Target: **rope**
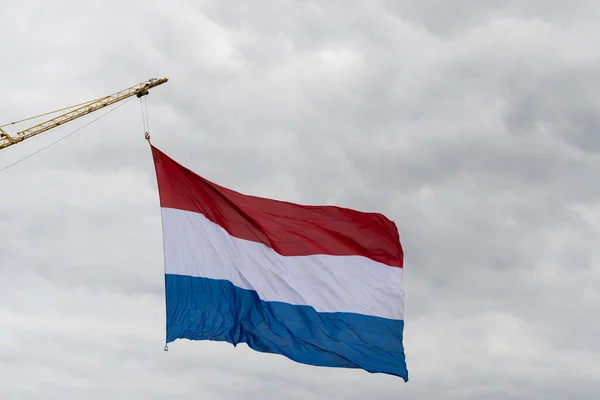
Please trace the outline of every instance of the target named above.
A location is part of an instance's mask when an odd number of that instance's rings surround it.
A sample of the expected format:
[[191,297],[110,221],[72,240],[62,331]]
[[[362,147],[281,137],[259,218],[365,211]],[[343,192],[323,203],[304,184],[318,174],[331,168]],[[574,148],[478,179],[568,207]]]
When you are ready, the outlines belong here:
[[144,97],[144,102],[146,117],[146,121],[147,131],[149,134],[150,129],[149,124],[149,115],[147,103],[147,97]]
[[94,119],[82,126],[70,133],[44,147],[25,157],[0,169],[0,173],[24,161],[56,144],[69,137],[82,130],[88,126],[102,118],[129,102],[133,98],[131,98],[111,109],[105,113]]
[[149,121],[146,97],[141,97],[140,100],[140,105],[141,109],[143,126],[144,132],[144,138],[150,143],[149,125]]
[[142,117],[143,128],[145,133],[147,133],[148,132],[147,123],[146,124],[147,118],[144,112],[144,100],[143,102],[144,97],[143,97],[141,98],[140,99],[140,105]]

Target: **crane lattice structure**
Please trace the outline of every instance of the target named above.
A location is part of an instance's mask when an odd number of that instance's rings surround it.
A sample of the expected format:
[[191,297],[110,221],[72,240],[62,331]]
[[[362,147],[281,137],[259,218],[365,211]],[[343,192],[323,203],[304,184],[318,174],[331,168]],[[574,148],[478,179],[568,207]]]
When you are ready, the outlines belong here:
[[[39,115],[35,117],[28,118],[8,124],[0,126],[0,150],[4,149],[49,130],[106,107],[133,96],[140,98],[148,94],[150,89],[160,85],[168,81],[167,78],[154,78],[135,85],[128,88],[107,96],[52,112]],[[65,110],[71,110],[58,116],[10,135],[1,128],[12,125],[43,116],[56,113]]]

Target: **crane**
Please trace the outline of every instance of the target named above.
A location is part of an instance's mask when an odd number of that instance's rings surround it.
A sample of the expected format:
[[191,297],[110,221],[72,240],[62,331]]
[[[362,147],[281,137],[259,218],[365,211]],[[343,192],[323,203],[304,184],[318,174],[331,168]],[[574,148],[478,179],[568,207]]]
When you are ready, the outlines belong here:
[[[135,95],[139,98],[149,94],[149,89],[153,88],[167,82],[168,78],[153,78],[110,95],[53,112],[46,113],[35,117],[28,118],[5,125],[0,126],[0,150],[4,149],[11,146],[56,127],[113,104]],[[58,116],[18,132],[16,134],[10,135],[1,128],[11,125],[61,111],[67,110],[71,110]]]

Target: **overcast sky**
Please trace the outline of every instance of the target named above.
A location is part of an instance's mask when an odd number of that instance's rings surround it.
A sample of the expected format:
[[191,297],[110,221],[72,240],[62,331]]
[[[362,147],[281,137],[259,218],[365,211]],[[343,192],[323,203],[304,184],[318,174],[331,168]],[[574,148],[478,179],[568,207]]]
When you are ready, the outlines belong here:
[[[598,175],[600,168],[600,2],[591,0],[329,1],[26,1],[0,0],[0,124],[109,94],[149,78],[167,76],[170,80],[147,97],[153,143],[168,155],[207,178],[241,192],[308,204],[331,204],[384,213],[397,223],[405,251],[406,328],[405,343],[410,381],[356,370],[317,368],[223,343],[176,341],[165,354],[162,239],[158,197],[151,154],[143,136],[140,101],[136,98],[64,141],[0,174],[0,399],[492,399],[600,399],[600,190]],[[0,152],[0,169],[67,135],[101,114],[97,113]]]

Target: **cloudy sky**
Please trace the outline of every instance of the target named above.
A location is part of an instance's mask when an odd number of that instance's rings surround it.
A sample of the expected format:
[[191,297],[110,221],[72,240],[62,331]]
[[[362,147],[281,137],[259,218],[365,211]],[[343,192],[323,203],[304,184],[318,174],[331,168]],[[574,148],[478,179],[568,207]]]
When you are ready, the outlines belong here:
[[[177,341],[164,353],[164,305],[161,225],[152,156],[144,139],[139,99],[133,99],[70,138],[0,173],[0,398],[6,399],[188,399],[192,396],[209,399],[600,399],[600,190],[597,176],[600,166],[600,24],[600,2],[591,0],[461,1],[262,1],[67,1],[1,0],[0,123],[4,123],[108,94],[149,78],[167,76],[170,80],[147,97],[153,143],[173,158],[211,180],[245,193],[311,204],[331,204],[384,213],[397,223],[406,255],[406,321],[405,342],[410,381],[353,370],[316,368],[222,343]],[[97,113],[0,152],[0,168],[25,157],[91,121]]]

